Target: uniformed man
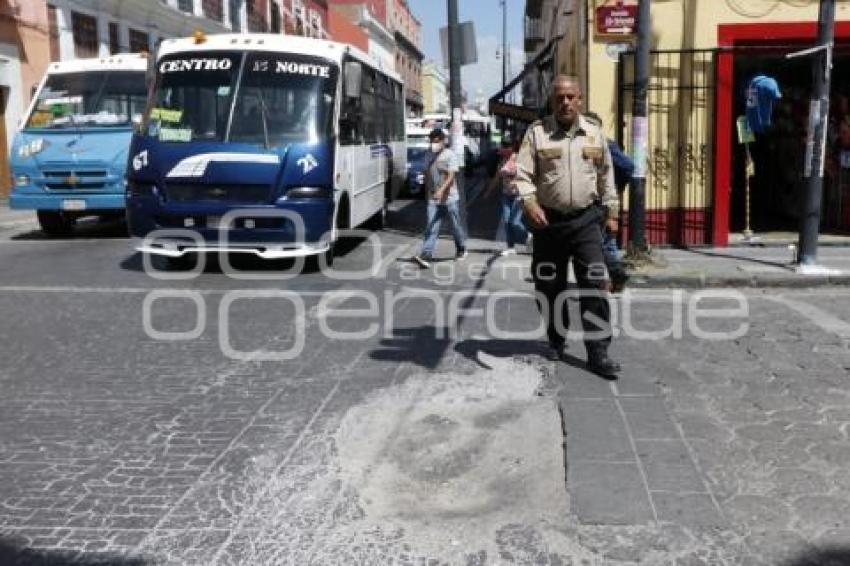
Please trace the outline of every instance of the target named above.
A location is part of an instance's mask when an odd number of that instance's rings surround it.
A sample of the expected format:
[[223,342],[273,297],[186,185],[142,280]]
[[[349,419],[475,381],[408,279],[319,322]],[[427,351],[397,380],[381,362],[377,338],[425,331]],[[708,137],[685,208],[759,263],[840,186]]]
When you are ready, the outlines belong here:
[[615,379],[621,367],[609,358],[607,352],[611,341],[610,310],[607,296],[608,278],[603,255],[601,228],[606,217],[609,230],[617,232],[618,202],[614,181],[611,156],[601,129],[581,115],[582,95],[579,82],[575,77],[559,76],[553,82],[550,102],[553,114],[531,125],[526,134],[518,154],[516,183],[526,217],[534,233],[532,272],[538,297],[538,305],[546,323],[549,342],[554,359],[565,359],[565,333],[569,325],[567,300],[558,297],[567,290],[568,264],[571,258],[580,291],[579,302],[584,331],[589,370],[609,379]]

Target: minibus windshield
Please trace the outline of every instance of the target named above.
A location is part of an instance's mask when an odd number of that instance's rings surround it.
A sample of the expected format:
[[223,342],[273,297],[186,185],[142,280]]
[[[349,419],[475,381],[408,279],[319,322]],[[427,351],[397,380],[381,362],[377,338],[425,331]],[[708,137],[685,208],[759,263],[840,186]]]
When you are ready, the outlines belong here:
[[140,122],[145,107],[146,95],[144,71],[119,71],[112,70],[69,73],[60,73],[48,75],[44,85],[39,92],[31,113],[24,128],[47,128],[54,129],[80,127],[128,126],[132,121]]
[[147,134],[165,142],[213,141],[247,143],[273,148],[300,142],[314,143],[333,135],[332,125],[336,70],[329,62],[307,56],[265,52],[211,52],[175,54],[160,60],[152,105],[146,126]]

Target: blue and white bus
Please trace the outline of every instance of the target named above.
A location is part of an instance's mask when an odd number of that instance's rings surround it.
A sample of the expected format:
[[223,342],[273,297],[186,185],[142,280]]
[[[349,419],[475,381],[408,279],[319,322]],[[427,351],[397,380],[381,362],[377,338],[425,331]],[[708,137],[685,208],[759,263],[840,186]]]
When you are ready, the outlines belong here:
[[[133,138],[128,165],[127,214],[131,235],[145,239],[135,248],[143,253],[175,258],[206,252],[248,253],[267,259],[324,255],[331,262],[338,231],[366,224],[383,225],[385,201],[395,195],[403,183],[406,168],[403,85],[396,75],[378,68],[366,54],[348,45],[302,37],[258,34],[198,35],[162,42],[155,64],[156,76],[141,132]],[[303,234],[298,231],[294,217],[302,221]]]
[[95,59],[81,59],[50,64],[11,147],[10,160],[13,184],[10,200],[10,208],[35,210],[43,231],[51,237],[70,234],[78,217],[93,215],[124,217],[127,157],[133,126],[140,124],[146,103],[146,73],[149,59],[142,55],[127,54]]

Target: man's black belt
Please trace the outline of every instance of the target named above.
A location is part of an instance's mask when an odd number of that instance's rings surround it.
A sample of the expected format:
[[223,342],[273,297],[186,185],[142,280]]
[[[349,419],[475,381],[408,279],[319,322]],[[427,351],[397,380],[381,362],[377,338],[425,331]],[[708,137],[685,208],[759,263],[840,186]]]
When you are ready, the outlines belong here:
[[595,204],[592,204],[585,208],[575,209],[565,212],[544,206],[543,209],[550,224],[555,223],[569,222],[578,218],[596,206]]

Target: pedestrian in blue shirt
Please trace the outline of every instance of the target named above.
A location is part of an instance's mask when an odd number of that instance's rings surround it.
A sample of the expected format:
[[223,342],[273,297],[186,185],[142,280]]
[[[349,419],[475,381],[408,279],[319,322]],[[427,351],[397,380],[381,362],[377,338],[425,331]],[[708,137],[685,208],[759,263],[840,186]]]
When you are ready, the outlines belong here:
[[[611,283],[610,292],[621,292],[629,278],[622,260],[622,256],[617,244],[616,237],[604,225],[603,230],[603,252]],[[611,154],[616,188],[620,196],[620,200],[622,203],[622,195],[627,185],[631,182],[635,167],[632,159],[627,155],[623,151],[614,140],[607,139],[608,147]],[[602,120],[595,112],[587,112],[585,116],[602,127]]]

